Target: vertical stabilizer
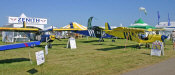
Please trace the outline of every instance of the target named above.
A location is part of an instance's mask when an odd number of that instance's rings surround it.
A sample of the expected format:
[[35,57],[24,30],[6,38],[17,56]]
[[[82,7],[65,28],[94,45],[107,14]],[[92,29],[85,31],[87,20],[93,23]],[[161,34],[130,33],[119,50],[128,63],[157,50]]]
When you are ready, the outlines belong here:
[[92,29],[92,25],[91,24],[93,17],[90,17],[88,20],[88,26],[87,27],[88,29]]
[[111,30],[111,28],[107,22],[105,24],[105,30]]
[[72,21],[70,24],[70,28],[74,28],[73,23]]

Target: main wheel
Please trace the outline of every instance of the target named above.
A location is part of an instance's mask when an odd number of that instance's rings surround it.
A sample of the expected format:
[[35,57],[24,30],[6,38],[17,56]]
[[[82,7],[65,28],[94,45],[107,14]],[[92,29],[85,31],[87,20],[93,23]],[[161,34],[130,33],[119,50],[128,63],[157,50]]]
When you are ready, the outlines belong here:
[[104,39],[101,41],[104,42]]
[[112,42],[115,42],[114,38],[113,40],[112,38]]
[[48,48],[52,48],[52,44],[48,44]]
[[34,48],[35,46],[35,44],[31,44],[31,46],[29,47]]
[[150,47],[149,43],[147,47],[150,48]]
[[141,46],[139,45],[137,45],[136,48],[141,49]]
[[150,45],[148,44],[145,45],[146,48],[150,48]]

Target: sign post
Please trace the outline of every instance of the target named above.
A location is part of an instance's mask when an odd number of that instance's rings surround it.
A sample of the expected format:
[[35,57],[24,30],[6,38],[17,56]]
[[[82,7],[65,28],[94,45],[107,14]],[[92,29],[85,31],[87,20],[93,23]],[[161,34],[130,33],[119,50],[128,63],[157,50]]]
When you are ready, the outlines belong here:
[[46,44],[45,49],[45,55],[49,54],[48,53],[48,46]]
[[153,42],[151,51],[151,55],[159,56],[164,55],[164,47],[163,42],[157,41],[155,42]]

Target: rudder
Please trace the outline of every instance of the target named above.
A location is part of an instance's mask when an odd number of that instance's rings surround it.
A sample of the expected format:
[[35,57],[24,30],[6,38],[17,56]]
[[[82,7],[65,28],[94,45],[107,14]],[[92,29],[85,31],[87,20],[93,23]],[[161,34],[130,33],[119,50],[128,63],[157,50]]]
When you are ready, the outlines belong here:
[[111,27],[110,26],[106,21],[105,26],[105,30],[111,30]]

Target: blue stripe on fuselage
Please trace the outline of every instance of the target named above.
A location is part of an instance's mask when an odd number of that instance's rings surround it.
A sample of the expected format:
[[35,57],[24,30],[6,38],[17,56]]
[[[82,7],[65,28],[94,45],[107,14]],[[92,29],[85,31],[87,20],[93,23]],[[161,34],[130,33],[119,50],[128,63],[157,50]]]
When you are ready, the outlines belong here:
[[29,46],[36,45],[34,46],[40,45],[40,41],[34,41],[34,42],[20,43],[15,44],[5,45],[0,46],[0,51],[8,50],[13,49],[27,47],[31,47]]
[[90,36],[89,32],[87,31],[89,30],[84,30],[86,31],[75,31],[75,33],[78,33],[83,35]]

